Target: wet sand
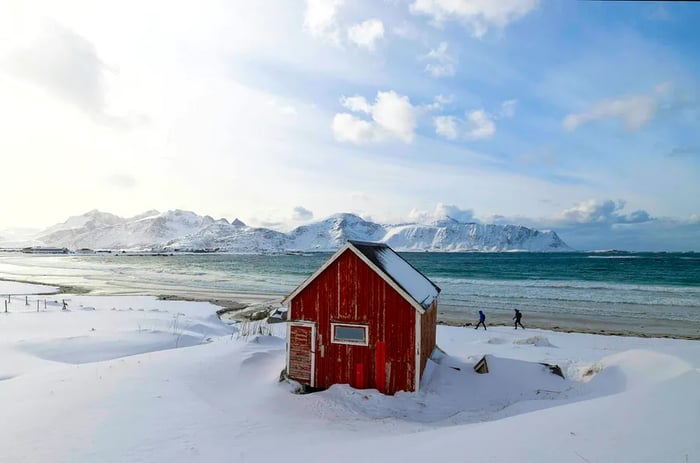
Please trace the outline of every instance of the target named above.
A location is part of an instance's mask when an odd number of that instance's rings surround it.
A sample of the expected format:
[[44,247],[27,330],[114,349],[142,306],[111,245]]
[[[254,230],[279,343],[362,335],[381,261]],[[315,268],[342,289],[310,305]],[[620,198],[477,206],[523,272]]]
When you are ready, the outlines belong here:
[[[545,314],[533,312],[523,312],[522,324],[527,328],[537,328],[563,332],[574,332],[607,335],[670,338],[700,340],[700,323],[665,319],[651,319],[647,318],[627,319],[616,317],[602,317],[580,316],[573,314]],[[245,294],[210,294],[209,297],[198,297],[190,299],[207,301],[233,311],[249,308],[253,309],[278,304],[285,296],[275,295]],[[475,326],[478,319],[477,311],[473,310],[475,316],[471,317],[471,311],[449,306],[438,307],[438,324],[454,326]],[[497,313],[493,314],[487,313],[487,326],[513,326],[512,314]],[[176,298],[182,299],[177,296],[169,296]]]
[[[522,323],[526,328],[537,328],[563,332],[573,332],[609,335],[644,337],[655,337],[700,340],[700,323],[694,322],[664,319],[655,319],[643,318],[627,319],[616,317],[603,317],[581,316],[574,314],[547,314],[532,312],[523,312]],[[452,308],[448,311],[439,308],[438,323],[455,326],[475,326],[478,319],[478,314],[471,318],[464,317],[469,314]],[[511,314],[487,314],[486,326],[514,326]]]

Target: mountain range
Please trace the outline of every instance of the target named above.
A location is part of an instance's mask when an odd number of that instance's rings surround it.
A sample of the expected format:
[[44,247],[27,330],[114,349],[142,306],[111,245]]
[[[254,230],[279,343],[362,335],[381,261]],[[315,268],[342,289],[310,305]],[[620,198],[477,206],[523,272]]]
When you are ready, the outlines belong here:
[[238,219],[231,221],[204,216],[189,211],[173,210],[162,213],[152,210],[127,219],[108,213],[95,210],[79,216],[74,216],[35,235],[30,244],[73,249],[155,251],[177,251],[190,252],[213,251],[237,253],[261,253],[335,251],[349,239],[365,241],[382,242],[399,251],[462,252],[494,252],[509,251],[562,252],[573,251],[554,231],[540,231],[517,225],[499,225],[475,223],[465,223],[446,217],[429,224],[410,223],[406,224],[384,225],[365,220],[356,215],[348,213],[335,214],[323,220],[298,227],[287,233],[265,228],[248,226]]

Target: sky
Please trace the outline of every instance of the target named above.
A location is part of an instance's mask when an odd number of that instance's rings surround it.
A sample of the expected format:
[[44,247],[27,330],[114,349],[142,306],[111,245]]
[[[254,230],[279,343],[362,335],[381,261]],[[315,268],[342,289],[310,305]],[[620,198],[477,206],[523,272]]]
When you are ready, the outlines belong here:
[[0,0],[0,153],[3,172],[0,228],[48,226],[96,208],[128,218],[148,210],[183,209],[283,230],[339,212],[352,212],[379,223],[429,222],[446,215],[464,221],[519,224],[554,231],[576,249],[700,250],[700,52],[700,4],[680,2],[625,2],[506,0],[290,0],[173,2]]

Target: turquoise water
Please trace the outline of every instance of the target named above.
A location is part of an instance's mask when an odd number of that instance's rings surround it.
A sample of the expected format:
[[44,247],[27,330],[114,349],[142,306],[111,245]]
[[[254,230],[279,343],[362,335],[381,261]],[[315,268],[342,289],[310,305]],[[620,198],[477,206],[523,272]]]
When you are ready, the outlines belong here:
[[[402,256],[441,287],[440,310],[445,316],[470,320],[479,308],[495,315],[511,313],[513,308],[544,314],[610,317],[626,319],[664,319],[700,323],[700,254],[687,253],[402,253]],[[82,286],[102,294],[136,292],[153,294],[238,293],[277,295],[282,298],[316,270],[331,254],[310,253],[301,255],[226,255],[220,254],[153,256],[120,255],[50,256],[5,255],[0,260],[0,277]]]
[[[658,318],[699,322],[700,318],[700,255],[691,253],[558,253],[554,254],[524,253],[402,253],[402,256],[441,287],[441,308],[457,314],[461,311],[471,314],[477,309],[486,309],[492,312],[510,311],[514,308],[532,312],[640,318]],[[70,257],[81,262],[82,266],[100,268],[111,274],[116,281],[167,287],[191,285],[198,288],[248,293],[285,295],[311,274],[328,258],[329,254],[312,253],[301,255],[226,255],[110,256]]]

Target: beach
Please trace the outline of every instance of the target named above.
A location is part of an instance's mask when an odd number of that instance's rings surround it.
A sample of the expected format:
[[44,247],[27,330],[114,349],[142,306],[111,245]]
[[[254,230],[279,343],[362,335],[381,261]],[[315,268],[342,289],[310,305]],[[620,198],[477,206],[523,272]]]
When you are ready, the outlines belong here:
[[[526,328],[536,328],[569,333],[574,332],[607,335],[669,338],[700,340],[700,324],[691,322],[666,319],[626,319],[605,317],[597,318],[593,315],[551,314],[544,315],[524,312],[523,323]],[[266,307],[270,308],[280,306],[283,296],[272,294],[259,294],[228,292],[221,293],[208,290],[194,290],[190,289],[172,290],[164,291],[154,291],[132,290],[116,291],[112,294],[98,293],[103,296],[112,295],[118,296],[135,295],[153,296],[165,300],[207,302],[231,312],[228,317],[233,319],[235,314],[247,308]],[[474,326],[478,318],[477,309],[465,307],[456,308],[448,306],[438,305],[438,323],[450,326]],[[496,326],[513,327],[513,322],[511,313],[487,313],[487,327]],[[87,293],[87,289],[71,287],[63,293],[60,286],[52,287],[48,285],[40,284],[41,288],[56,288],[48,293],[59,299],[70,299],[76,295]],[[16,298],[25,295],[21,292],[7,292],[7,285],[1,294],[11,294]],[[475,313],[473,317],[468,316],[471,312]],[[82,291],[75,292],[76,288]]]
[[[555,331],[587,333],[593,334],[627,336],[672,338],[700,340],[700,323],[666,319],[646,318],[642,320],[606,317],[598,317],[591,315],[523,313],[522,322],[526,328],[537,328]],[[465,309],[451,311],[449,307],[440,307],[439,311],[438,322],[453,326],[466,326],[475,325],[478,320],[477,310],[474,309],[475,316],[467,320],[463,315]],[[486,326],[504,326],[513,327],[512,314],[499,314],[487,316]]]
[[[700,294],[690,279],[686,286],[667,286],[631,284],[615,285],[599,282],[532,280],[505,280],[441,279],[438,272],[437,277],[442,286],[438,314],[439,323],[454,326],[463,326],[477,323],[479,310],[485,310],[487,326],[512,326],[513,308],[522,310],[524,327],[558,331],[631,336],[700,339]],[[211,302],[223,308],[238,309],[244,306],[275,306],[321,263],[326,255],[296,256],[187,256],[29,256],[16,253],[0,253],[0,279],[29,282],[55,286],[68,297],[77,294],[106,295],[146,295],[169,299]],[[420,268],[429,270],[438,263],[442,266],[456,259],[484,262],[483,267],[492,273],[495,265],[504,266],[503,272],[521,271],[531,279],[528,256],[498,256],[435,254],[420,254],[405,254]],[[544,256],[547,268],[556,267],[560,273],[568,271],[566,258]],[[584,263],[641,263],[644,259],[584,259],[577,260]],[[687,279],[692,273],[684,267],[678,272]],[[653,266],[658,258],[653,256],[648,271],[658,273]],[[682,257],[677,261],[686,265],[693,262]],[[652,302],[645,306],[644,297]],[[655,278],[663,282],[659,273]],[[629,272],[637,279],[636,272]]]
[[[543,329],[568,333],[574,332],[607,335],[668,338],[700,340],[700,324],[683,321],[664,319],[627,319],[604,317],[598,318],[592,315],[578,316],[570,314],[551,314],[525,313],[522,320],[527,329],[532,328]],[[284,296],[273,294],[259,294],[228,292],[221,293],[208,290],[197,290],[189,289],[160,291],[118,290],[111,294],[116,296],[135,295],[153,296],[165,300],[204,302],[210,303],[232,313],[227,316],[232,319],[236,312],[261,307],[271,308],[279,306]],[[438,316],[438,323],[450,326],[474,326],[478,318],[477,309],[462,307],[458,308],[439,305]],[[88,293],[88,289],[71,287],[68,292],[63,292],[60,287],[52,287],[48,285],[40,284],[40,288],[59,299],[70,299],[76,295],[75,290],[80,289],[77,294]],[[513,327],[512,316],[508,313],[489,314],[487,316],[487,326],[498,326]],[[11,294],[16,297],[24,296],[21,291],[12,292],[21,282],[1,281],[2,294]],[[474,317],[464,316],[473,311]],[[7,283],[15,283],[11,287]],[[104,296],[109,294],[99,293]]]

